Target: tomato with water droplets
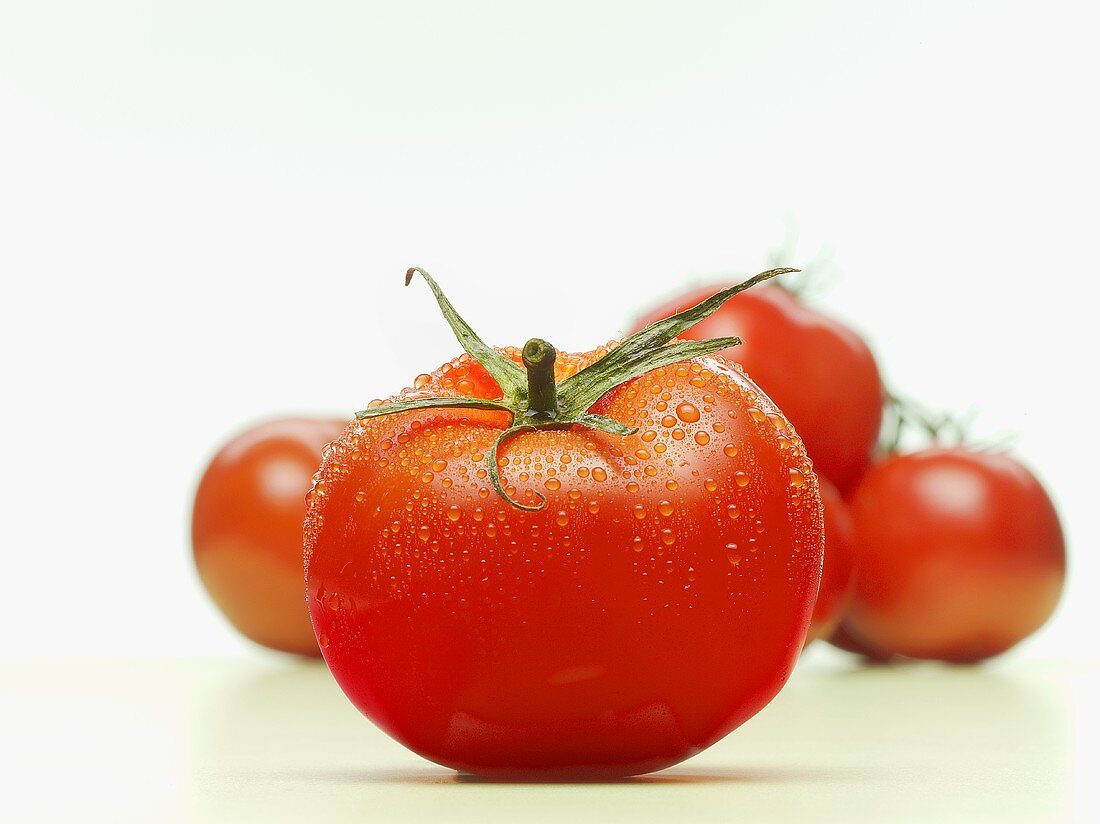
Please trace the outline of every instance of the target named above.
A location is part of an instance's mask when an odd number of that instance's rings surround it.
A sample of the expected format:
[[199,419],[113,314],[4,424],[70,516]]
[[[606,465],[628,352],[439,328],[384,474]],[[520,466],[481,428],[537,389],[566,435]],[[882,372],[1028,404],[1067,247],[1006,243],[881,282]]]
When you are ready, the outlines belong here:
[[[625,436],[573,426],[517,433],[497,452],[501,482],[509,497],[539,509],[519,510],[492,490],[484,459],[510,421],[500,410],[419,409],[355,422],[327,453],[310,496],[306,538],[308,604],[326,661],[350,699],[388,733],[431,760],[465,771],[493,775],[629,775],[667,767],[713,743],[761,709],[783,685],[803,644],[820,577],[823,534],[818,486],[797,434],[757,420],[750,411],[779,412],[740,371],[715,357],[658,368],[607,393],[591,410],[638,429]],[[456,390],[459,380],[478,398],[500,398],[501,390],[481,365],[464,356],[431,374],[431,381],[396,398]],[[685,432],[710,434],[709,440],[676,437],[660,423],[664,394],[675,400]],[[608,350],[557,358],[555,377],[560,382]]]
[[[703,338],[718,335],[739,335],[744,343],[722,353],[731,360],[741,364],[798,428],[818,472],[828,478],[843,492],[850,490],[871,461],[881,422],[884,394],[877,364],[867,344],[847,326],[804,303],[797,295],[779,286],[770,285],[739,295],[681,336],[687,338]],[[719,287],[702,287],[688,292],[647,314],[638,322],[638,329],[715,294]]]
[[195,562],[204,587],[231,623],[243,634],[257,643],[279,650],[315,657],[319,652],[305,605],[301,565],[302,533],[306,495],[323,446],[340,435],[345,422],[321,419],[287,419],[267,422],[251,428],[225,444],[207,467],[196,492],[192,515],[192,542]]
[[818,484],[800,440],[775,406],[738,368],[709,353],[728,342],[674,343],[677,328],[710,310],[708,305],[640,336],[578,355],[561,354],[537,338],[522,348],[488,349],[465,324],[423,271],[424,276],[468,353],[415,380],[415,387],[362,411],[326,454],[308,499],[305,559],[309,610],[327,664],[350,700],[389,734],[426,758],[462,771],[506,778],[567,776],[585,778],[633,775],[670,766],[714,743],[765,706],[785,682],[803,645],[821,575],[823,532]]

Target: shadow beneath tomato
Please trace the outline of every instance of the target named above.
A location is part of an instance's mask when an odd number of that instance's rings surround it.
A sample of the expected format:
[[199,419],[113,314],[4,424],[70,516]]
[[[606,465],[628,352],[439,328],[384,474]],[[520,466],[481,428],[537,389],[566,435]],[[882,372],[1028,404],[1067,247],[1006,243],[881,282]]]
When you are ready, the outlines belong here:
[[312,781],[357,784],[383,784],[433,786],[491,785],[514,786],[674,785],[725,784],[807,783],[835,781],[844,777],[836,771],[819,771],[750,768],[746,769],[696,769],[674,768],[661,772],[622,778],[554,778],[540,779],[536,777],[517,779],[496,778],[456,772],[442,768],[426,768],[421,769],[343,770],[327,772],[313,771],[280,777]]
[[659,785],[731,783],[759,784],[764,783],[794,783],[836,780],[836,773],[754,768],[746,769],[696,769],[672,768],[661,772],[621,778],[560,778],[500,779],[462,773],[455,774],[453,781],[459,784],[545,785]]

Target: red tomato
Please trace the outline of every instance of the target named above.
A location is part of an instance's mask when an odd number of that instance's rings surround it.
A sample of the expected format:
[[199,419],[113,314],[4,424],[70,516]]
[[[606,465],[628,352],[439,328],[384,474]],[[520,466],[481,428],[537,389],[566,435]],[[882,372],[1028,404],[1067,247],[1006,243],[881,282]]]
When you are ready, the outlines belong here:
[[305,605],[301,559],[305,496],[320,461],[321,447],[340,435],[347,422],[327,420],[290,419],[264,423],[234,438],[221,449],[206,470],[196,492],[192,520],[192,541],[196,565],[202,582],[216,604],[240,632],[261,645],[304,655],[319,654]]
[[[352,425],[327,451],[310,497],[305,539],[308,603],[325,659],[349,699],[385,731],[424,757],[459,770],[495,776],[624,776],[665,768],[714,743],[766,705],[786,681],[803,643],[820,577],[823,529],[817,482],[800,440],[775,406],[742,372],[721,359],[708,357],[657,368],[604,394],[590,411],[638,429],[633,435],[610,434],[575,424],[520,433],[500,446],[499,465],[505,494],[537,509],[518,510],[495,492],[486,473],[487,456],[510,421],[504,411],[432,408],[369,418]],[[500,399],[503,390],[481,364],[465,355],[416,380],[397,400],[431,396]],[[609,352],[559,356],[550,377],[558,383]],[[520,352],[506,348],[504,357],[520,363]]]
[[819,477],[819,486],[824,509],[825,549],[821,583],[807,638],[807,644],[814,640],[829,637],[837,627],[843,614],[853,586],[856,561],[856,548],[852,518],[844,501],[834,486],[823,477]]
[[[880,427],[884,394],[876,362],[866,343],[849,328],[801,302],[796,296],[779,286],[768,286],[739,295],[680,337],[698,339],[737,334],[745,342],[723,354],[742,365],[757,384],[764,389],[797,428],[818,471],[846,493],[869,465]],[[639,320],[637,329],[675,313],[713,294],[720,287],[705,287],[688,292]]]
[[853,494],[851,507],[861,554],[854,592],[842,624],[846,634],[861,646],[887,657],[893,655],[958,662],[975,662],[1002,653],[1041,627],[1058,604],[1065,576],[1065,542],[1055,509],[1041,485],[1027,469],[1006,455],[958,448],[937,448],[889,458],[870,470]]

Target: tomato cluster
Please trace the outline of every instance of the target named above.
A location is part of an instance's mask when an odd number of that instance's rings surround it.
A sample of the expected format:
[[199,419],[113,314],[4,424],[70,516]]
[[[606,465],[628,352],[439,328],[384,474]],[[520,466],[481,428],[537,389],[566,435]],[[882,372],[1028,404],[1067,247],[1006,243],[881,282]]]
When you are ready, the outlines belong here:
[[[971,663],[1003,652],[1044,625],[1059,600],[1065,573],[1065,547],[1058,517],[1044,489],[1027,469],[1007,455],[962,446],[930,448],[909,454],[875,449],[883,408],[897,403],[886,398],[872,352],[855,332],[807,305],[783,287],[770,285],[731,301],[686,334],[699,335],[739,331],[747,341],[729,352],[787,414],[803,438],[821,481],[826,531],[825,569],[808,640],[827,637],[837,646],[877,660],[904,657]],[[714,292],[700,288],[643,317],[640,328]]]
[[805,644],[820,638],[879,661],[901,657],[973,662],[1003,652],[1043,624],[1058,602],[1065,571],[1064,539],[1051,500],[1028,470],[1005,455],[961,447],[881,454],[875,447],[887,398],[874,356],[859,335],[778,285],[748,288],[790,270],[771,270],[734,286],[697,290],[647,315],[628,338],[579,354],[558,353],[548,342],[533,338],[522,348],[489,348],[463,320],[428,273],[413,268],[426,281],[465,353],[345,422],[291,420],[265,424],[228,443],[207,469],[196,495],[192,527],[196,565],[212,598],[241,632],[262,645],[305,655],[321,654],[348,698],[379,726],[422,756],[462,771],[501,777],[615,777],[662,769],[708,746],[758,712],[781,689]]

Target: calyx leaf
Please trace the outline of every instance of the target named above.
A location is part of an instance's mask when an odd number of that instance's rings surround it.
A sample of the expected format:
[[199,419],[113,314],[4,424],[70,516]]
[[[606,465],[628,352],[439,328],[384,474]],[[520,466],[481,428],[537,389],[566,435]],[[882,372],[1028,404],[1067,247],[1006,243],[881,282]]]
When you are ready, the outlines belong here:
[[[429,284],[443,315],[464,350],[487,370],[502,389],[502,401],[462,396],[423,397],[371,406],[355,414],[359,420],[403,412],[435,408],[463,408],[505,411],[512,417],[509,425],[496,440],[486,456],[490,481],[497,494],[513,507],[534,512],[546,506],[546,496],[531,489],[540,502],[533,506],[523,504],[509,496],[499,476],[498,452],[504,443],[520,433],[577,425],[619,436],[632,435],[637,429],[605,416],[588,411],[592,405],[610,390],[654,369],[717,352],[742,343],[739,337],[726,337],[694,341],[673,341],[676,337],[711,315],[730,298],[751,287],[782,274],[800,271],[792,268],[771,269],[721,291],[693,307],[659,321],[624,339],[606,355],[561,383],[543,386],[540,382],[553,381],[553,347],[539,339],[532,339],[525,348],[525,368],[487,345],[453,307],[433,278],[424,270],[414,266],[406,271],[406,286],[417,273]],[[557,409],[542,410],[534,417],[529,409],[532,400],[540,400]],[[528,363],[528,351],[537,356]]]

